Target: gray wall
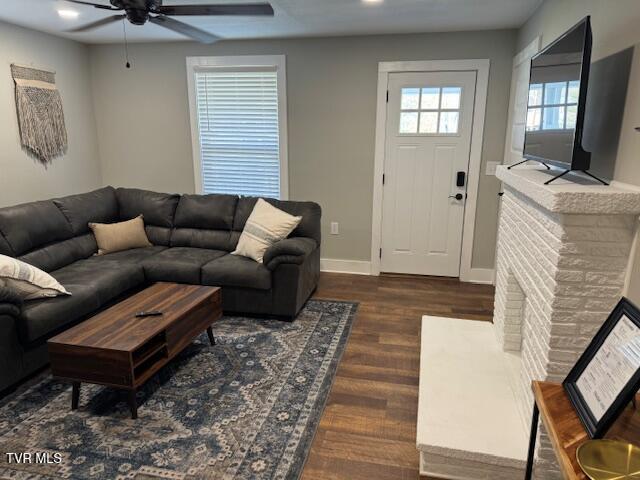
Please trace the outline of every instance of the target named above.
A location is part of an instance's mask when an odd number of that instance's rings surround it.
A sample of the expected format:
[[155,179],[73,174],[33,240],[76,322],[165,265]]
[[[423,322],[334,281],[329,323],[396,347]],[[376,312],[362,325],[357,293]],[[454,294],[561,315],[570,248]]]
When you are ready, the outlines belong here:
[[[62,39],[46,34],[0,22],[0,61],[1,69],[0,94],[0,180],[0,206],[4,206],[94,189],[101,185],[93,107],[90,88],[89,49],[75,42]],[[15,107],[14,86],[9,67],[11,63],[16,63],[55,70],[57,85],[62,97],[69,144],[68,154],[55,160],[47,169],[27,155],[21,148]]]
[[[538,35],[542,35],[542,46],[548,44],[586,15],[591,15],[594,41],[592,60],[597,63],[619,56],[623,52],[631,48],[633,57],[619,139],[613,172],[613,178],[618,181],[640,186],[640,134],[633,129],[640,124],[640,0],[548,0],[542,5],[518,32],[518,52]],[[640,248],[636,248],[636,257],[632,264],[628,296],[640,304]],[[594,164],[599,159],[593,158]]]
[[[377,75],[377,64],[382,61],[491,58],[491,68],[482,172],[487,161],[502,161],[503,154],[512,59],[515,51],[516,31],[481,32],[248,41],[227,41],[211,46],[188,43],[135,44],[130,47],[133,69],[125,70],[121,45],[91,46],[92,80],[103,180],[105,184],[136,186],[164,191],[194,192],[194,182],[185,61],[186,56],[285,54],[287,58],[290,199],[313,199],[323,206],[323,257],[356,260],[370,260],[370,252]],[[492,268],[494,260],[498,183],[495,178],[482,174],[480,184],[473,267]],[[328,235],[330,221],[340,222],[340,236]]]

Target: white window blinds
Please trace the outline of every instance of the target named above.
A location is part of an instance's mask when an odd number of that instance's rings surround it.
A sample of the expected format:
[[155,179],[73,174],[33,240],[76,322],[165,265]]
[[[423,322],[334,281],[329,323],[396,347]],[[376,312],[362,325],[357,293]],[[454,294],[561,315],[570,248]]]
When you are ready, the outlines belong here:
[[202,183],[204,193],[221,193],[280,198],[280,160],[277,73],[275,69],[264,68],[256,69],[225,69],[195,71],[195,84],[201,159]]

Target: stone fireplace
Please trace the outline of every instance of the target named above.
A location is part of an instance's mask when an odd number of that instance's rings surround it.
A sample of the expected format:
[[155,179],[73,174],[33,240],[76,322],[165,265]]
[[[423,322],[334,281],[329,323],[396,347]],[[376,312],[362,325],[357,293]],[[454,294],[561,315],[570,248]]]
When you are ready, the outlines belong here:
[[[522,421],[529,425],[533,401],[531,380],[562,381],[622,295],[635,229],[636,219],[640,211],[640,192],[615,186],[580,185],[562,179],[546,187],[543,182],[550,178],[540,167],[508,170],[502,165],[496,174],[504,186],[499,224],[496,266],[496,286],[494,330],[503,351],[516,353],[513,387]],[[547,480],[560,478],[549,438],[541,430],[537,449],[536,478]]]

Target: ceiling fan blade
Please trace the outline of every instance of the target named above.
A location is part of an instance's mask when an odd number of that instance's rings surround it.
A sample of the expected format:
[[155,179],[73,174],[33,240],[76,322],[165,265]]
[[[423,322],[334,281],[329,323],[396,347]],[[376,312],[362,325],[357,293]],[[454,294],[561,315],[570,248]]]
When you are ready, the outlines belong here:
[[66,31],[70,32],[82,32],[112,23],[119,21],[127,17],[123,14],[121,15],[115,15],[81,26]]
[[108,10],[121,10],[123,9],[119,9],[112,6],[98,4],[80,0],[65,0],[71,3],[92,6],[96,8]]
[[248,3],[246,4],[201,5],[186,5],[160,6],[156,8],[155,12],[166,15],[194,15],[198,16],[217,15],[235,15],[258,16],[274,16],[274,11],[269,3]]
[[221,38],[205,31],[162,15],[148,18],[150,22],[189,37],[202,43],[209,44],[213,43],[221,39]]

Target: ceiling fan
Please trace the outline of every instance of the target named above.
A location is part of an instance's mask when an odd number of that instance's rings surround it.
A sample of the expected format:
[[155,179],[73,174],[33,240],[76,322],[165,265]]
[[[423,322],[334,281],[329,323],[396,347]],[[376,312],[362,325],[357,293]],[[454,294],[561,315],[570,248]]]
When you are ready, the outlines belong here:
[[269,3],[226,4],[210,5],[178,5],[164,6],[162,0],[110,0],[110,5],[98,4],[82,0],[65,0],[72,3],[91,6],[99,9],[113,11],[124,11],[124,13],[115,15],[69,30],[71,32],[82,32],[125,19],[135,25],[143,25],[148,21],[191,38],[202,43],[210,44],[220,40],[218,36],[171,18],[170,16],[225,16],[229,15],[266,16],[274,16],[274,11]]

